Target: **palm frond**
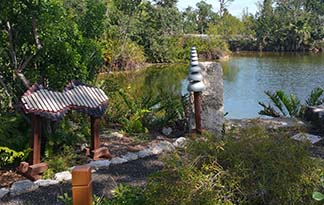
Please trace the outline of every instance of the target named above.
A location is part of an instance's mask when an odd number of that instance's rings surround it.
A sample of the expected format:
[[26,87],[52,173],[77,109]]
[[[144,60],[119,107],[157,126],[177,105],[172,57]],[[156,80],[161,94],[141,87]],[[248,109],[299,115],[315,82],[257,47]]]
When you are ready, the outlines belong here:
[[280,93],[278,90],[276,93],[272,93],[269,91],[265,91],[265,93],[271,100],[274,104],[280,111],[285,117],[287,115],[284,109],[283,108],[281,100],[279,96],[278,95],[278,91],[280,95]]
[[310,106],[314,106],[319,105],[324,103],[324,99],[322,98],[321,100],[321,97],[324,91],[322,88],[318,87],[312,90],[310,95],[309,96],[306,100],[306,105]]

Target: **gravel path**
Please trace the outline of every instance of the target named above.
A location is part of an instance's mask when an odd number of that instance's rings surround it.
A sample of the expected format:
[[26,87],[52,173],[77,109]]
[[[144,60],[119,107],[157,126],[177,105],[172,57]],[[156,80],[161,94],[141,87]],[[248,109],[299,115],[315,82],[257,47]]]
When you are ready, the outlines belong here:
[[[145,185],[147,177],[151,174],[163,168],[163,163],[159,160],[157,156],[153,156],[133,161],[123,164],[117,165],[113,165],[106,169],[100,169],[92,174],[93,184],[93,191],[95,195],[101,196],[110,197],[110,193],[113,188],[118,184],[122,183],[137,186],[141,186]],[[40,188],[35,191],[24,194],[14,197],[6,197],[0,201],[0,205],[65,205],[57,199],[57,196],[61,195],[66,192],[71,196],[71,182],[67,182],[59,185],[54,185],[47,187]]]

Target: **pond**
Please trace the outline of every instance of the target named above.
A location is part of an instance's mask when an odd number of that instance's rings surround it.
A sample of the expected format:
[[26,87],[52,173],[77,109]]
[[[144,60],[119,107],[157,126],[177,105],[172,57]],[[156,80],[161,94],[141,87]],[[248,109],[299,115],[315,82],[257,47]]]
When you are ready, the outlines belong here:
[[225,111],[229,113],[227,118],[244,118],[259,117],[258,112],[262,107],[258,105],[258,101],[269,102],[263,91],[269,90],[273,92],[277,90],[283,90],[287,93],[296,95],[303,103],[314,87],[320,87],[324,88],[324,54],[300,53],[258,53],[248,52],[239,54],[233,56],[229,62],[222,63],[224,75],[224,99]]
[[[222,62],[224,83],[224,106],[225,112],[228,112],[227,118],[250,118],[259,117],[258,112],[262,109],[258,104],[259,101],[267,103],[270,102],[264,93],[264,91],[268,90],[273,92],[277,90],[283,90],[287,93],[296,95],[303,103],[314,87],[324,87],[324,54],[298,53],[265,53],[247,52],[236,54],[227,62]],[[179,95],[185,91],[186,87],[181,89],[184,80],[188,74],[188,64],[176,65],[153,66],[145,70],[123,74],[121,80],[125,86],[131,87],[137,96],[148,94],[153,94],[158,91],[168,95],[166,91]]]

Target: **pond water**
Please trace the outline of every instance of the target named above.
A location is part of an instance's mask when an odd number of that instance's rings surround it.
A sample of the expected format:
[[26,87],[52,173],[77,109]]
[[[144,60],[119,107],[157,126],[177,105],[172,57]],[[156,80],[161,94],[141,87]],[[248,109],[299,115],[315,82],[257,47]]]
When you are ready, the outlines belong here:
[[228,118],[244,118],[259,117],[258,112],[262,107],[258,105],[258,101],[270,102],[263,91],[269,90],[273,92],[277,90],[283,90],[287,93],[296,95],[303,103],[314,87],[320,87],[324,88],[324,54],[298,53],[248,53],[242,53],[233,57],[229,62],[222,63],[224,74],[224,98],[225,112],[228,112]]
[[[296,53],[261,53],[249,52],[245,53],[236,54],[227,62],[222,62],[224,83],[224,106],[225,112],[228,112],[227,118],[248,118],[259,117],[258,112],[262,109],[258,104],[259,101],[267,103],[270,102],[263,91],[269,90],[273,92],[277,90],[283,90],[287,93],[296,95],[303,103],[314,87],[320,87],[324,88],[324,54]],[[124,84],[132,87],[138,96],[148,94],[164,91],[165,95],[171,94],[176,94],[181,95],[185,89],[181,89],[182,84],[188,73],[188,64],[178,65],[154,66],[142,71],[123,74]]]

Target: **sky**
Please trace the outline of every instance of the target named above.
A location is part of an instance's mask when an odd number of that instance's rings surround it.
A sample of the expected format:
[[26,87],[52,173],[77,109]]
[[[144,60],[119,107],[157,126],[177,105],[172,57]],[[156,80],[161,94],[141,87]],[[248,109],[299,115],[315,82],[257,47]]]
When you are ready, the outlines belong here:
[[[243,9],[246,8],[248,8],[249,13],[255,14],[255,13],[257,9],[256,3],[260,0],[233,0],[235,1],[230,4],[229,8],[228,8],[231,14],[237,17],[241,17]],[[178,0],[178,7],[181,11],[189,6],[196,8],[195,4],[200,1],[202,0]],[[214,10],[217,11],[218,11],[219,7],[219,1],[217,0],[205,0],[208,4],[212,4]]]

